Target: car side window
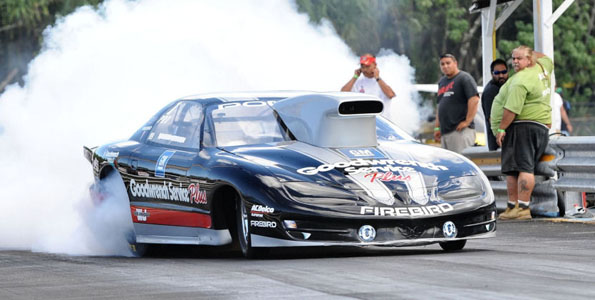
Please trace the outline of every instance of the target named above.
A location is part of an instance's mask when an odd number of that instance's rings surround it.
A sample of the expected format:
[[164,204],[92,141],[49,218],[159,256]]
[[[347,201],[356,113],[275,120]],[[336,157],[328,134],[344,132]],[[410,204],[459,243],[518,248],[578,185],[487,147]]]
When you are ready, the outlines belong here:
[[149,141],[162,145],[186,148],[199,148],[200,144],[200,128],[204,117],[202,105],[196,102],[188,101],[180,101],[162,115],[154,124],[148,137]]

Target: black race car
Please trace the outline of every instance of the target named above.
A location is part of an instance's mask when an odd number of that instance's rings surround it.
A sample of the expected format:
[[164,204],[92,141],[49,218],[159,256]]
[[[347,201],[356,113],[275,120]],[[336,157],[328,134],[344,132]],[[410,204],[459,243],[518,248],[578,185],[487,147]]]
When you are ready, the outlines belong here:
[[245,256],[252,257],[272,247],[323,246],[406,246],[438,243],[446,250],[461,250],[468,239],[494,237],[496,228],[496,206],[489,182],[477,166],[461,155],[417,142],[393,124],[379,116],[384,107],[380,99],[364,94],[352,93],[270,92],[258,93],[201,95],[177,100],[162,109],[127,140],[92,148],[84,147],[85,156],[92,164],[97,186],[111,173],[119,175],[127,192],[134,231],[130,238],[133,251],[150,244],[224,245],[237,242]]

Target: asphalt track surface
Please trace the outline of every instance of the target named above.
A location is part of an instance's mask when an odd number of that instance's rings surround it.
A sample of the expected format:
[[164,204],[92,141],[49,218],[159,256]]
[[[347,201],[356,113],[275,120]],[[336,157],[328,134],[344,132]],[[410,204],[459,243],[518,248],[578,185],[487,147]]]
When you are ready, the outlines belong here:
[[152,256],[143,258],[71,256],[23,251],[0,251],[0,299],[255,299],[520,299],[595,299],[595,224],[559,222],[548,220],[498,222],[497,238],[469,241],[463,252],[445,253],[436,245],[420,247],[357,250],[329,248],[285,249],[273,251],[267,259],[245,260],[237,252],[208,248],[186,247],[170,247],[157,249]]

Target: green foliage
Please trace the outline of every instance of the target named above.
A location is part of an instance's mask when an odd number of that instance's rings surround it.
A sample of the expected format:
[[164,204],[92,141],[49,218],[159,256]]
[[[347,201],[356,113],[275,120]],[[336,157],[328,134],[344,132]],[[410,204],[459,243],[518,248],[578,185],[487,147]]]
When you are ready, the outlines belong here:
[[3,26],[8,25],[16,25],[23,26],[30,30],[34,29],[50,16],[48,8],[49,2],[48,0],[3,0],[0,4],[0,20],[2,20]]
[[[323,19],[328,19],[335,27],[338,33],[357,54],[365,52],[377,53],[380,48],[389,48],[400,54],[408,56],[416,70],[416,81],[422,83],[436,82],[439,78],[438,57],[441,53],[449,52],[457,56],[460,68],[469,72],[478,80],[481,76],[481,30],[477,29],[480,13],[470,14],[467,9],[472,1],[456,0],[402,0],[398,1],[382,0],[361,1],[357,0],[296,0],[300,11],[307,13],[314,22],[319,22]],[[574,102],[593,101],[593,78],[595,78],[595,38],[593,34],[593,21],[595,17],[595,3],[591,1],[575,1],[554,25],[555,65],[556,75],[559,85],[564,87],[565,98]],[[508,60],[513,49],[520,45],[533,46],[534,42],[532,7],[532,1],[524,1],[496,33],[497,49],[497,56]],[[554,0],[553,7],[554,11],[564,0]]]

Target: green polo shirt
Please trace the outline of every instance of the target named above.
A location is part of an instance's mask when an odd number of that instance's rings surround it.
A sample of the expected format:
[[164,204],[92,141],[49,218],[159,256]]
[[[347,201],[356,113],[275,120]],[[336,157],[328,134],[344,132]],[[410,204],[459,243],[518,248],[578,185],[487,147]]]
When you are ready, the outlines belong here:
[[538,64],[524,69],[512,76],[500,89],[498,94],[493,101],[491,115],[491,127],[494,134],[496,134],[501,122],[504,108],[516,114],[515,121],[520,120],[526,120],[535,121],[544,124],[551,124],[551,111],[550,100],[551,94],[550,83],[551,75],[553,68],[553,63],[551,59],[547,57],[542,57],[537,60]]

